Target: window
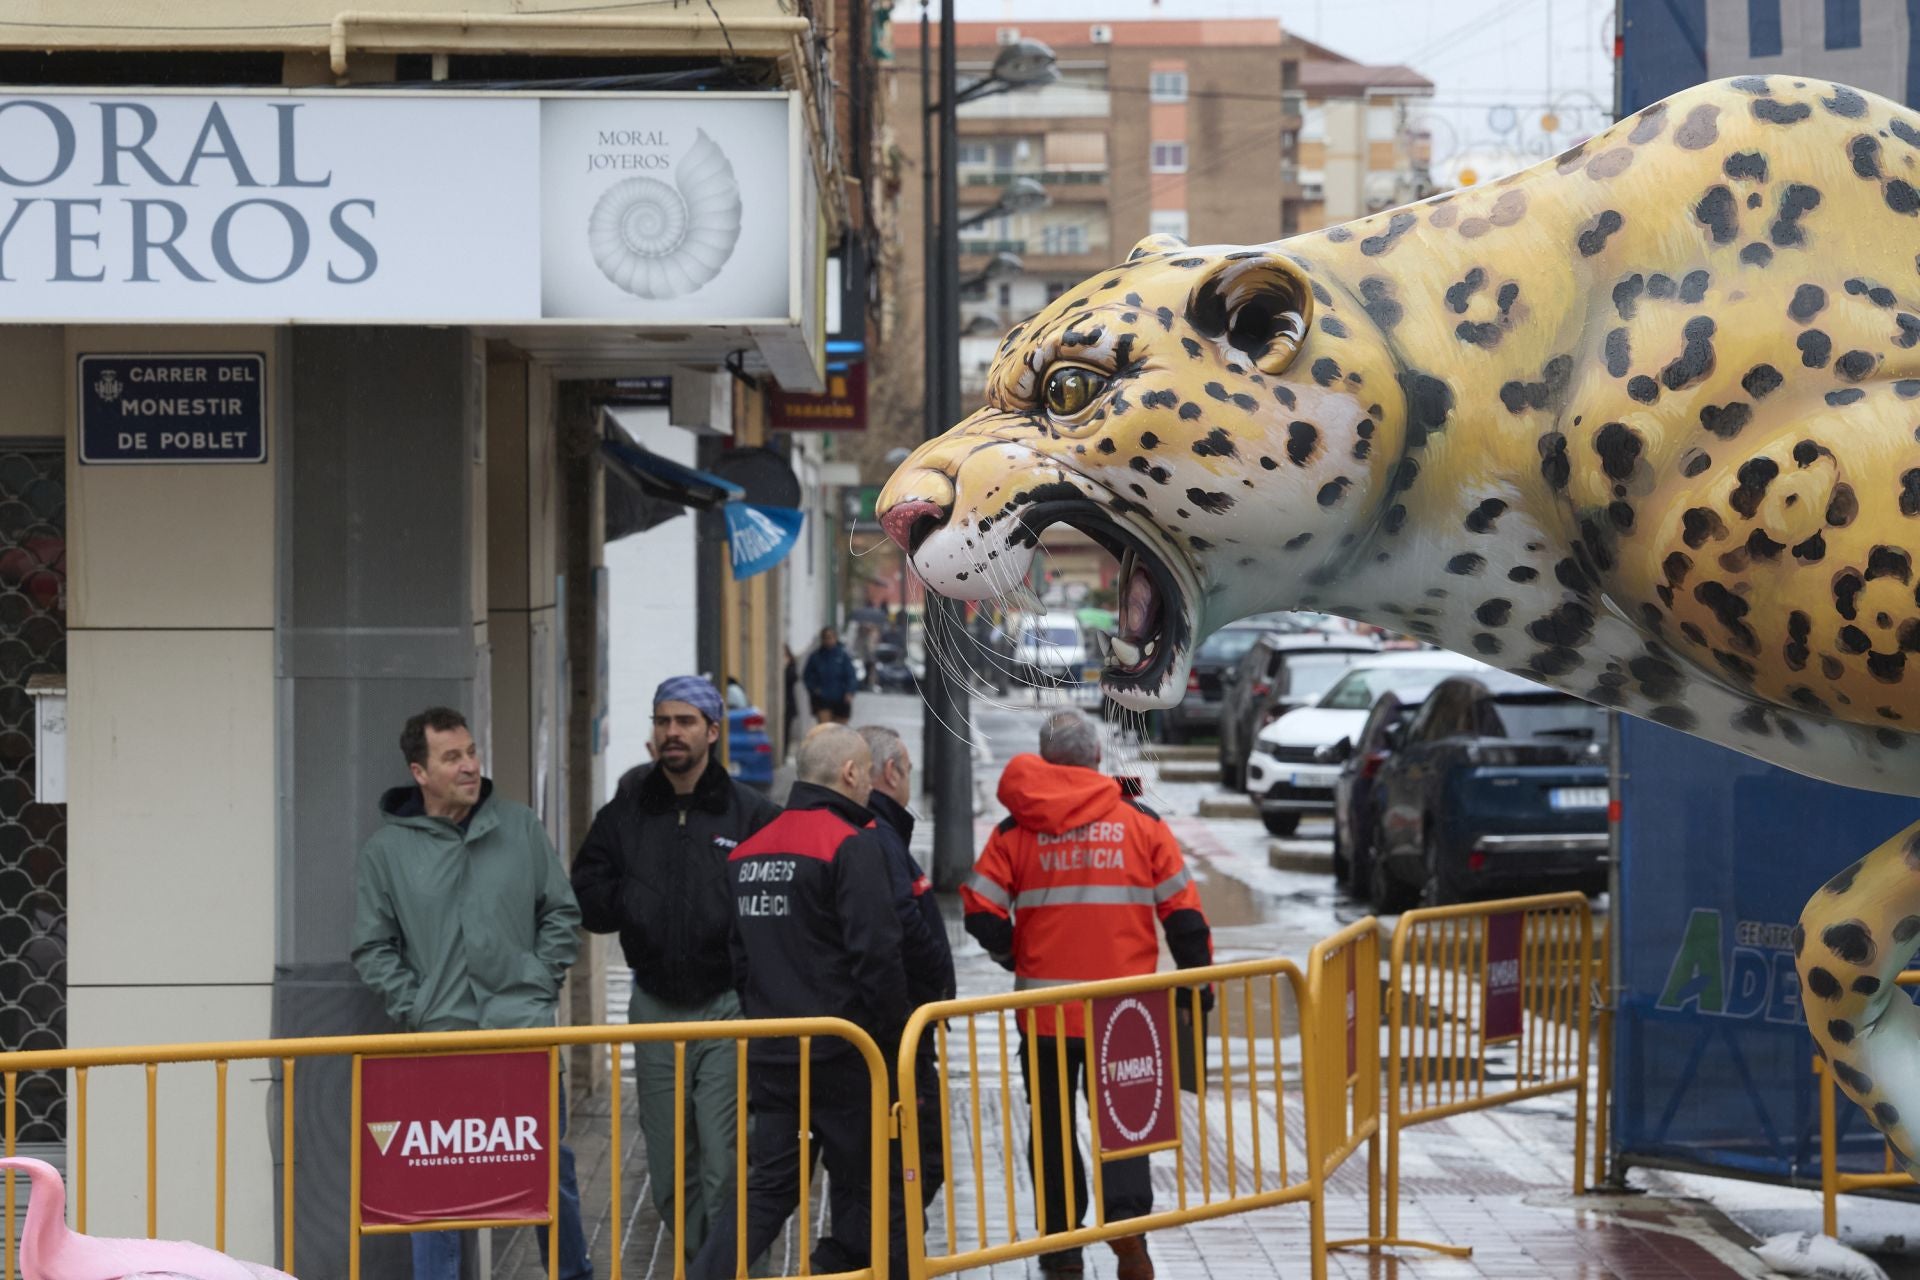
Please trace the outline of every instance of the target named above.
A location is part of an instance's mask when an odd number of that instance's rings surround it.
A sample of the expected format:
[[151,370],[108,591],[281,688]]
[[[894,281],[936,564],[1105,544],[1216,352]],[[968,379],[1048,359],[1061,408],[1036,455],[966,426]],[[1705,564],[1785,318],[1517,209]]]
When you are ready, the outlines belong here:
[[957,153],[957,164],[962,167],[984,167],[991,163],[991,150],[988,144],[983,142],[964,142],[959,145]]
[[1049,303],[1057,299],[1073,287],[1074,282],[1068,281],[1050,280],[1045,283],[1046,299]]
[[1150,96],[1152,101],[1161,102],[1183,102],[1187,100],[1188,92],[1187,73],[1183,70],[1178,71],[1155,71],[1150,74]]
[[1154,142],[1151,148],[1151,170],[1156,173],[1184,173],[1187,168],[1187,151],[1185,142]]
[[1392,106],[1370,106],[1367,110],[1367,137],[1370,142],[1390,142],[1396,140],[1399,135],[1398,110]]
[[1011,307],[1012,286],[1006,282],[998,285],[998,304],[1003,310]]
[[1371,667],[1351,671],[1332,687],[1318,705],[1324,708],[1348,710],[1366,710],[1388,691],[1408,691],[1424,697],[1427,688],[1457,672],[1446,668]]
[[1298,704],[1314,701],[1327,692],[1352,663],[1357,655],[1350,653],[1296,653],[1286,656],[1284,690],[1288,703]]
[[1304,142],[1324,142],[1326,137],[1325,106],[1317,105],[1308,105],[1302,113],[1302,126],[1300,132],[1300,140]]
[[1155,210],[1150,213],[1149,233],[1171,235],[1183,240],[1188,240],[1189,228],[1188,214],[1186,210]]
[[1042,227],[1042,253],[1052,255],[1079,255],[1087,252],[1086,229],[1079,224],[1050,224]]

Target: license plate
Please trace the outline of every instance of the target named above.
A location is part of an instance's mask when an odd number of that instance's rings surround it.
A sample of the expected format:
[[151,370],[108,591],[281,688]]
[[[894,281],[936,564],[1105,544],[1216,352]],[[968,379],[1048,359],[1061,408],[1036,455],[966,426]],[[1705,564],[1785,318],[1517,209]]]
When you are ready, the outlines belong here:
[[1573,787],[1569,788],[1552,788],[1549,792],[1549,804],[1554,811],[1605,808],[1609,801],[1609,790],[1604,787]]
[[1291,784],[1297,788],[1320,789],[1330,789],[1332,785],[1332,779],[1325,773],[1308,773],[1296,772],[1292,775]]

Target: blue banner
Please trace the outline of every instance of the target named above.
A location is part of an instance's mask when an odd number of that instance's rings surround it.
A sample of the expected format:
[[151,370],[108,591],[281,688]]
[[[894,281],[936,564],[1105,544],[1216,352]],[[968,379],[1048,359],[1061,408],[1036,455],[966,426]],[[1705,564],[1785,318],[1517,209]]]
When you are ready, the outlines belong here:
[[773,568],[784,560],[798,540],[804,521],[804,512],[795,508],[757,505],[743,502],[729,502],[722,507],[726,521],[733,577],[737,580],[746,579]]
[[[1818,1182],[1819,1168],[1817,1092],[1790,937],[1804,903],[1829,877],[1920,817],[1920,800],[1853,790],[1810,779],[1643,720],[1619,716],[1621,855],[1615,949],[1620,976],[1615,1042],[1615,1144],[1631,1164],[1636,1157],[1800,1182]],[[1842,1169],[1878,1171],[1884,1147],[1854,1105],[1840,1094],[1838,1112]]]

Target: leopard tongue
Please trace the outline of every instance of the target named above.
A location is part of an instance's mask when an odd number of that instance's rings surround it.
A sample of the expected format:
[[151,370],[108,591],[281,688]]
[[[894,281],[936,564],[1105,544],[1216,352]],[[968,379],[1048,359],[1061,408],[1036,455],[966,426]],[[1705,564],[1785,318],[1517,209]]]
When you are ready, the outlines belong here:
[[1148,573],[1136,561],[1129,564],[1130,572],[1126,579],[1121,604],[1121,630],[1123,635],[1137,641],[1150,638],[1153,625],[1157,595]]

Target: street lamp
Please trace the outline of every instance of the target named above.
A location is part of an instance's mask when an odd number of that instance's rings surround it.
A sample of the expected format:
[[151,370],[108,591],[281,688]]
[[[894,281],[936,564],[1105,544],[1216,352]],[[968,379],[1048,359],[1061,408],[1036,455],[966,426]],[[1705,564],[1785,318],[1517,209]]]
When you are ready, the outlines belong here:
[[[1044,42],[1022,38],[1000,48],[988,75],[951,95],[956,102],[963,103],[1012,89],[1039,87],[1056,82],[1061,78],[1054,53]],[[943,13],[942,30],[943,40],[947,37],[948,23]],[[953,81],[947,80],[945,92],[950,92]]]
[[979,274],[961,281],[959,287],[961,292],[983,287],[996,280],[1019,275],[1024,271],[1024,263],[1019,255],[1006,251],[993,253]]
[[[1004,91],[1052,84],[1060,75],[1052,50],[1038,40],[1022,39],[1000,48],[988,76],[961,89],[957,74],[955,5],[949,0],[942,5],[940,41],[940,90],[937,101],[932,91],[932,44],[927,0],[921,0],[921,72],[925,336],[925,436],[933,439],[958,419],[960,405],[959,300],[958,105]],[[954,888],[964,879],[972,863],[972,793],[969,691],[961,681],[949,678],[930,659],[923,692],[928,711],[923,756],[934,809],[933,879],[941,889]],[[939,641],[962,633],[963,607],[930,593],[924,602],[923,621],[934,641],[928,645],[929,658],[941,651]],[[937,204],[934,119],[938,116]]]
[[963,230],[998,217],[1017,215],[1042,210],[1051,204],[1051,195],[1041,183],[1029,177],[1019,176],[1010,180],[995,204],[961,219],[958,225]]

